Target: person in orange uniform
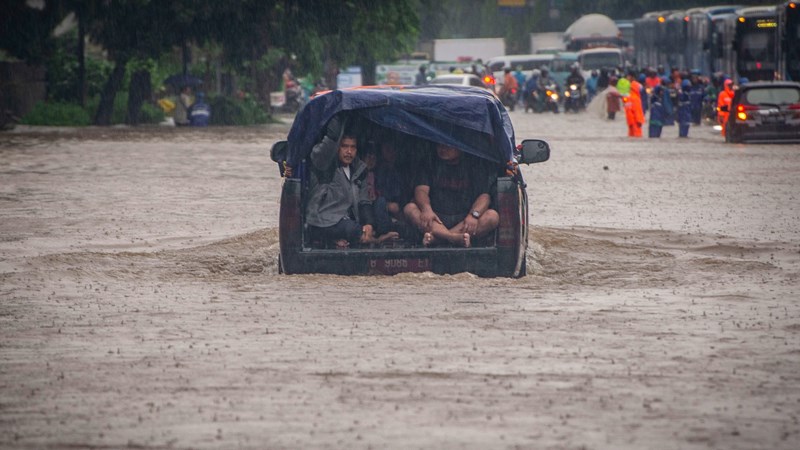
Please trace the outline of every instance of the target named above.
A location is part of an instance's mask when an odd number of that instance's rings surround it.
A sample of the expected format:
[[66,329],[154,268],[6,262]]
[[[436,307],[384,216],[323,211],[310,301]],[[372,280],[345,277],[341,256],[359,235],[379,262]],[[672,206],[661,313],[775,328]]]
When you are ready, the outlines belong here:
[[[722,128],[721,133],[723,137],[725,136],[727,123],[730,112],[729,110],[734,94],[732,80],[726,79],[724,82],[724,88],[719,94],[717,102],[717,119]],[[721,110],[721,106],[727,106],[726,111]]]
[[644,115],[642,106],[641,95],[642,85],[637,80],[635,71],[630,71],[627,76],[630,83],[630,90],[629,94],[625,99],[625,110],[628,127],[628,137],[642,137],[642,126],[644,122]]

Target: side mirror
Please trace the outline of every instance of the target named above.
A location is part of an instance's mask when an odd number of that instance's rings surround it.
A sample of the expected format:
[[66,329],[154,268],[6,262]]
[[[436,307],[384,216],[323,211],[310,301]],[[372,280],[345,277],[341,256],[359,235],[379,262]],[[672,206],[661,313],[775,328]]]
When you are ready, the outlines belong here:
[[719,106],[719,111],[722,112],[729,112],[729,106],[727,105],[721,105],[723,106]]
[[272,160],[278,164],[281,177],[285,176],[284,175],[285,164],[288,154],[288,141],[280,141],[275,143],[272,147],[270,151],[270,156]]
[[522,141],[522,147],[520,152],[518,155],[518,163],[523,164],[533,164],[547,161],[550,156],[550,149],[549,145],[546,141],[537,139],[527,139]]

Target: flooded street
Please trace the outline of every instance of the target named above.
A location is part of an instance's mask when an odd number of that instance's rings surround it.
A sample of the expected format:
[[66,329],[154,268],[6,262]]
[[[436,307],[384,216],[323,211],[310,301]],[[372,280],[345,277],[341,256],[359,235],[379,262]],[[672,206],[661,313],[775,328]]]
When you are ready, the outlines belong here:
[[470,275],[407,274],[391,277],[279,276],[277,226],[281,180],[268,155],[272,143],[287,136],[288,125],[197,130],[167,128],[59,130],[24,129],[0,134],[0,448],[327,448],[796,449],[800,437],[800,145],[728,145],[709,127],[692,127],[690,139],[678,140],[676,127],[665,127],[663,139],[627,139],[625,121],[606,122],[587,115],[539,115],[511,112],[517,138],[538,137],[551,142],[551,161],[525,168],[531,214],[528,275],[521,279],[483,279]]

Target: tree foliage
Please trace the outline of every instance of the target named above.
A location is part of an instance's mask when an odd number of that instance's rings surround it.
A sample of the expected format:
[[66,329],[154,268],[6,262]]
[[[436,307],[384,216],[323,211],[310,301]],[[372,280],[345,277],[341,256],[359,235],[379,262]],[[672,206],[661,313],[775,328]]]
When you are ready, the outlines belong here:
[[[728,3],[724,0],[538,0],[521,9],[498,8],[497,0],[395,0],[388,2],[369,0],[75,0],[41,0],[42,7],[31,7],[29,0],[5,0],[0,18],[0,47],[11,55],[34,63],[46,61],[53,55],[52,29],[69,13],[74,11],[82,27],[96,44],[105,49],[114,66],[107,79],[95,119],[95,123],[108,124],[116,92],[122,88],[127,65],[130,61],[154,59],[177,48],[183,49],[185,63],[189,61],[189,46],[215,48],[227,67],[244,75],[261,104],[269,102],[269,92],[279,87],[281,73],[287,66],[300,73],[333,78],[338,67],[360,65],[364,70],[364,82],[370,83],[376,63],[392,60],[413,49],[418,39],[465,37],[506,37],[508,52],[526,52],[529,32],[561,31],[581,15],[597,12],[604,13],[615,19],[632,19],[652,10],[677,9]],[[150,75],[146,66],[130,77],[137,81],[131,89],[132,117],[146,92]],[[746,4],[773,4],[775,0],[756,1]],[[552,16],[551,6],[556,6],[560,14]],[[79,45],[79,62],[85,60]],[[84,69],[80,67],[82,85]]]
[[12,56],[30,63],[42,63],[51,55],[54,48],[52,33],[54,29],[64,18],[68,12],[61,2],[45,2],[41,8],[30,6],[26,0],[4,0],[0,15],[0,49],[5,50]]

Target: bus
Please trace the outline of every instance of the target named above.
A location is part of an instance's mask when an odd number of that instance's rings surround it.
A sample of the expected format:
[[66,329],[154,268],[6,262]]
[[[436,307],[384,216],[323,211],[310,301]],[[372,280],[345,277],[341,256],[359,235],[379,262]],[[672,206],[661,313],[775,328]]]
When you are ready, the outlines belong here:
[[765,7],[752,7],[740,9],[737,13],[734,44],[734,49],[736,53],[736,67],[739,78],[745,78],[750,81],[774,80],[777,74],[780,49],[780,41],[778,33],[778,8],[773,6]]
[[636,63],[639,67],[650,67],[655,68],[659,66],[670,67],[674,64],[674,40],[669,38],[669,33],[667,25],[668,20],[679,12],[672,10],[648,12],[634,22],[634,40],[636,44],[634,48]]
[[724,28],[720,26],[725,19],[741,7],[737,5],[720,6],[694,8],[687,11],[685,19],[687,23],[686,56],[686,68],[690,70],[696,70],[705,75],[710,75],[716,72],[725,72],[724,68],[718,62],[720,58],[715,58],[715,53],[725,53],[725,44],[730,45],[732,34],[728,32],[729,42],[725,42]]
[[779,5],[778,20],[781,51],[778,60],[778,73],[783,79],[793,81],[800,81],[800,2],[790,1]]
[[733,46],[735,35],[736,22],[738,17],[736,12],[713,15],[711,19],[712,32],[710,46],[710,71],[708,75],[719,73],[725,74],[732,77],[736,71],[736,55]]

